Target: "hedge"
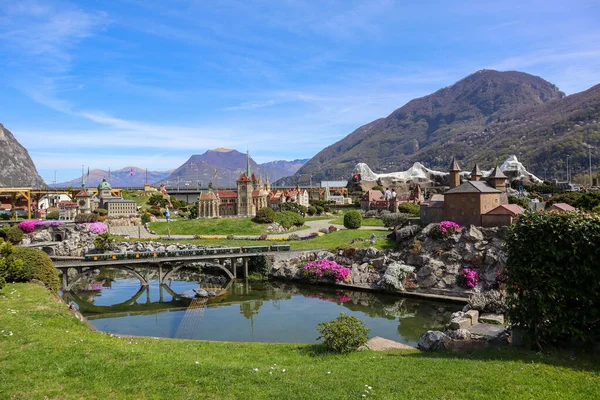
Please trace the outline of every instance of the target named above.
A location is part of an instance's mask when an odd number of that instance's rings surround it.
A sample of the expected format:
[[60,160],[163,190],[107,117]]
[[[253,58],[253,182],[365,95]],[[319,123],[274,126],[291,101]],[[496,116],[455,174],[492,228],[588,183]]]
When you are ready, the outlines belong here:
[[512,323],[522,328],[527,336],[540,348],[548,346],[563,345],[570,342],[591,343],[600,341],[600,269],[598,265],[598,248],[600,248],[600,216],[577,213],[563,213],[548,212],[544,213],[524,213],[511,228],[506,239],[508,254],[506,273],[506,283],[508,294],[509,316]]
[[57,292],[60,287],[60,282],[58,273],[48,255],[42,251],[32,248],[15,246],[12,253],[15,259],[23,260],[23,267],[15,276],[9,278],[18,281],[29,281],[32,279],[36,279],[44,283],[53,290]]
[[253,220],[258,223],[272,223],[274,222],[276,217],[276,213],[272,208],[268,207],[263,207],[257,211],[257,213]]

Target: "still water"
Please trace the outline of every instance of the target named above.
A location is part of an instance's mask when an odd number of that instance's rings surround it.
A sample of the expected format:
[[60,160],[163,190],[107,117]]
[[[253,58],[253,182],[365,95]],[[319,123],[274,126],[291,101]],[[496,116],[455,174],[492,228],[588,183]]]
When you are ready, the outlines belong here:
[[[277,282],[250,282],[241,280],[227,284],[202,284],[186,281],[171,281],[169,285],[159,285],[157,280],[151,281],[149,287],[142,287],[137,279],[121,278],[106,279],[101,290],[64,293],[63,298],[69,303],[75,303],[83,315],[101,331],[118,334],[206,340],[245,342],[291,342],[314,343],[318,335],[316,328],[319,322],[332,320],[342,312],[360,318],[371,331],[369,337],[379,336],[415,346],[420,336],[429,329],[441,329],[448,320],[450,313],[462,309],[461,305],[409,299],[383,294]],[[213,298],[192,300],[182,297],[181,293],[200,286],[218,294]]]

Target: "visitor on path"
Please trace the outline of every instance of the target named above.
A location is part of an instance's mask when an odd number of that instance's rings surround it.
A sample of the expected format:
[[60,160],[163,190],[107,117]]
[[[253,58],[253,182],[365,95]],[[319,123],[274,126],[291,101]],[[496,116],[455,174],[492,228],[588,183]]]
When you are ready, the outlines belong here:
[[392,201],[395,201],[397,196],[397,194],[395,190],[396,189],[392,189],[391,196]]
[[168,224],[170,221],[170,212],[168,206],[166,206],[166,211],[165,209],[164,215]]
[[390,200],[391,198],[392,193],[391,192],[389,188],[386,188],[386,190],[384,194],[384,197],[386,202]]

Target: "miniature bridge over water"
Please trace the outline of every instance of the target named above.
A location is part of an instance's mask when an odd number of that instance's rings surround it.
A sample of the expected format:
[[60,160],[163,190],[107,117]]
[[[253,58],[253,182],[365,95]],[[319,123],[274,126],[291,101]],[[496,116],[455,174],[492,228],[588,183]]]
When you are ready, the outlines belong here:
[[[66,292],[70,291],[82,278],[90,276],[96,270],[100,268],[110,268],[128,272],[137,278],[142,286],[149,286],[148,280],[138,269],[151,267],[158,268],[159,284],[163,285],[171,278],[172,274],[195,263],[209,263],[211,267],[220,268],[231,281],[237,279],[238,264],[242,267],[242,274],[244,278],[248,277],[248,263],[251,258],[266,256],[271,262],[279,252],[256,252],[250,253],[173,256],[154,258],[115,259],[87,261],[82,257],[65,257],[51,256],[55,267],[62,272],[62,282],[61,289]],[[68,273],[69,269],[77,270],[77,275],[70,277]]]

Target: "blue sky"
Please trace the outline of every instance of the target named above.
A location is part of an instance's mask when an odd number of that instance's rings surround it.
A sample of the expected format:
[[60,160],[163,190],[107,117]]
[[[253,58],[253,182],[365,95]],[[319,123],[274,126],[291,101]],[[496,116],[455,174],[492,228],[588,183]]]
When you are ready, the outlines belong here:
[[132,165],[153,170],[177,168],[193,154],[220,147],[248,150],[257,162],[284,159],[309,158],[362,125],[380,117],[384,117],[413,98],[426,95],[480,69],[519,70],[544,77],[569,95],[600,83],[600,3],[596,1],[426,1],[418,2],[383,0],[357,1],[241,0],[231,1],[179,0],[90,0],[82,1],[42,0],[36,1],[0,0],[0,121],[27,148],[43,178],[51,184],[56,170],[57,181],[69,180],[80,174],[81,166],[114,170]]

